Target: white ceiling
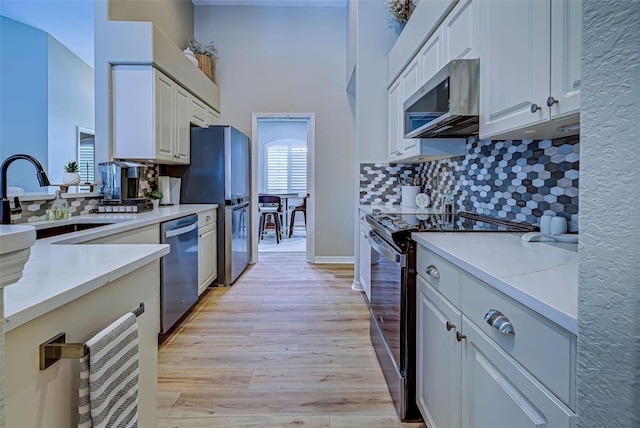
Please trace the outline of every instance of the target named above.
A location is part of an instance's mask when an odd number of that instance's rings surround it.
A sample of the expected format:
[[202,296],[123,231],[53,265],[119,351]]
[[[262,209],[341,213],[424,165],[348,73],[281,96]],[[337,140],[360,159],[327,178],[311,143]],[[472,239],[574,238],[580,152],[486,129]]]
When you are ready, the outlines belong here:
[[94,0],[0,0],[0,15],[13,19],[46,32],[68,48],[84,61],[92,67],[94,63]]
[[[18,21],[46,32],[68,48],[84,61],[92,67],[94,66],[94,0],[0,0],[0,14],[11,19]],[[219,5],[232,6],[285,6],[308,7],[346,7],[348,0],[192,0],[195,6]]]

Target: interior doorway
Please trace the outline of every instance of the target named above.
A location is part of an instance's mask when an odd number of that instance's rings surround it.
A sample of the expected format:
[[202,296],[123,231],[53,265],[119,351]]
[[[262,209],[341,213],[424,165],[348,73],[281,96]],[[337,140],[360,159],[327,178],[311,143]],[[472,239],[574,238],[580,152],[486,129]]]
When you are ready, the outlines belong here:
[[[252,129],[252,224],[256,225],[252,238],[252,263],[257,262],[260,254],[275,252],[304,252],[308,262],[314,263],[314,211],[313,197],[314,191],[315,117],[313,113],[289,113],[285,114],[267,113],[259,114],[253,114]],[[268,199],[272,202],[268,204],[259,203]],[[280,233],[276,232],[276,221],[278,223]]]

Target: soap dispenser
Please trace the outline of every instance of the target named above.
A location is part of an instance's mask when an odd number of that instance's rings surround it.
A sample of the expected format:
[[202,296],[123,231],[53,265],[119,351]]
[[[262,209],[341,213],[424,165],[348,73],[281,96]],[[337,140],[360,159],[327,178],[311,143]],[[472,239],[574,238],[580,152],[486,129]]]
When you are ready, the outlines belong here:
[[60,190],[57,190],[55,195],[56,195],[51,207],[48,212],[48,220],[61,220],[69,218],[69,205],[67,200],[62,198]]

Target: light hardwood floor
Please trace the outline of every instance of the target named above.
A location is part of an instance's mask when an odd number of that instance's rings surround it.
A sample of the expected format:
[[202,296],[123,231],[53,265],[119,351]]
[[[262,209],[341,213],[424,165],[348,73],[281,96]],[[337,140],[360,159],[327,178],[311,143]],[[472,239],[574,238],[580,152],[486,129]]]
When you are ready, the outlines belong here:
[[421,424],[400,424],[370,341],[368,312],[361,293],[351,290],[353,265],[312,265],[305,262],[304,253],[260,254],[261,262],[249,268],[232,287],[213,288],[201,299],[183,322],[159,347],[159,427],[268,427],[344,428],[349,427],[384,428],[403,427],[425,427]]

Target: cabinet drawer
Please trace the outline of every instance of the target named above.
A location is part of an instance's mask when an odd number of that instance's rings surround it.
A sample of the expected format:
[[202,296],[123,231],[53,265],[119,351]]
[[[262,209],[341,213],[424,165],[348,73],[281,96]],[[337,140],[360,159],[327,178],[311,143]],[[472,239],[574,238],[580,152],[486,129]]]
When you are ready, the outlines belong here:
[[210,209],[212,210],[208,210],[198,213],[198,228],[200,228],[216,223],[216,218],[217,218],[215,209]]
[[[575,377],[576,337],[482,281],[464,272],[462,276],[462,306],[464,314],[481,330],[498,344],[505,351],[522,365],[571,408],[575,410]],[[507,334],[488,324],[483,317],[492,309],[499,311],[510,321],[515,335]]]
[[[452,264],[422,246],[418,246],[417,255],[417,273],[437,290],[454,305],[459,308],[461,303],[460,291],[461,285],[461,270]],[[431,269],[432,275],[426,273],[432,266],[435,270]]]

